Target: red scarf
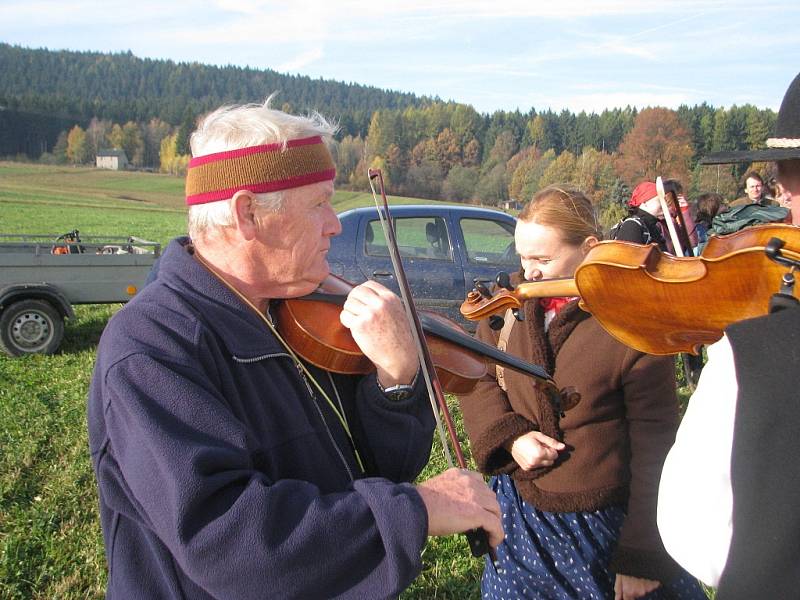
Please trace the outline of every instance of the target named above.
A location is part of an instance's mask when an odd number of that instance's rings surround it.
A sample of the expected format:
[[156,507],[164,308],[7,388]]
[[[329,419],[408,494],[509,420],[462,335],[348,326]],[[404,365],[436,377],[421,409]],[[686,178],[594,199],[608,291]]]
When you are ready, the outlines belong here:
[[576,299],[578,297],[550,297],[548,298],[540,298],[539,302],[545,311],[554,310],[557,315],[563,307],[568,303]]

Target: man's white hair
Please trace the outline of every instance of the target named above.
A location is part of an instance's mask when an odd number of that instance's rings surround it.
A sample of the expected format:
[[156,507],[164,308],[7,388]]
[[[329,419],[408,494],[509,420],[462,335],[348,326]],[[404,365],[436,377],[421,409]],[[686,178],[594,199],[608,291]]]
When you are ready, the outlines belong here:
[[[190,139],[191,150],[194,157],[259,145],[274,143],[286,144],[290,140],[320,135],[327,140],[333,136],[337,128],[318,113],[314,112],[308,116],[295,116],[269,107],[273,94],[262,104],[231,105],[221,107],[202,118]],[[216,229],[233,226],[232,199],[190,206],[188,213],[188,231],[191,238],[210,233]],[[277,211],[282,209],[283,191],[256,194],[258,204],[264,208]]]

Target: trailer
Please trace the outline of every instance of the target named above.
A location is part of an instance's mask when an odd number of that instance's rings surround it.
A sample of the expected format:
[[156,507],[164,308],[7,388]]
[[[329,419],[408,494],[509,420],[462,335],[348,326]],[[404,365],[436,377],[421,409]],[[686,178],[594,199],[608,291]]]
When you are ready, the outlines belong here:
[[75,230],[65,234],[36,234],[30,235],[0,234],[0,350],[13,356],[35,353],[51,354],[57,351],[63,338],[65,319],[74,318],[73,304],[126,303],[142,288],[153,265],[161,253],[161,245],[138,237],[82,236]]

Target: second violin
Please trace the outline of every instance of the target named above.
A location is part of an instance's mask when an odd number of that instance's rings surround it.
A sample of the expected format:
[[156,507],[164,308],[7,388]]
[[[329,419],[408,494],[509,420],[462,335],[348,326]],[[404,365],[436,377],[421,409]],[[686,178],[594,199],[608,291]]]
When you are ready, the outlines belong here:
[[[592,248],[576,271],[574,278],[524,283],[512,289],[500,288],[493,296],[473,290],[462,305],[461,312],[466,318],[476,320],[517,308],[531,298],[555,296],[581,296],[581,307],[593,314],[608,332],[630,347],[652,354],[697,353],[698,346],[717,342],[727,326],[734,322],[768,313],[770,297],[779,291],[782,277],[789,269],[769,259],[765,251],[770,239],[775,238],[783,241],[782,253],[789,259],[800,260],[800,228],[788,225],[766,225],[748,228],[734,234],[712,238],[700,257],[674,257],[659,251],[655,245],[645,246],[616,241],[600,242]],[[633,319],[633,313],[647,316],[643,319]]]

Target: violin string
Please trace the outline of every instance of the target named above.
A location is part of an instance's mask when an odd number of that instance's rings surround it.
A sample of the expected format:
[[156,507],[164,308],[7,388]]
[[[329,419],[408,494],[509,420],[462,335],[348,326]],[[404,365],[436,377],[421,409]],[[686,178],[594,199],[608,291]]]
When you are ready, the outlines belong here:
[[191,253],[209,272],[230,290],[251,309],[265,323],[272,333],[279,341],[293,360],[301,375],[311,382],[327,403],[336,416],[349,439],[357,461],[362,473],[366,471],[348,424],[344,410],[340,411],[316,379],[294,351],[279,333],[271,320],[246,297],[230,283],[208,263],[203,258],[193,247]]
[[[410,300],[405,297],[405,291],[401,285],[399,287],[404,307],[416,348],[429,399],[436,424],[436,428],[439,435],[447,463],[451,467],[455,466],[453,460],[440,416],[430,375],[425,367],[425,360],[419,333],[414,325],[414,319],[410,305]],[[400,272],[397,263],[400,259],[394,246],[389,243],[389,233],[388,229],[391,225],[379,204],[376,191],[368,168],[367,178],[376,208],[387,243],[391,261],[396,273]]]

